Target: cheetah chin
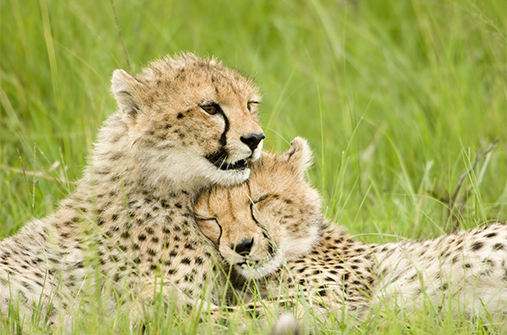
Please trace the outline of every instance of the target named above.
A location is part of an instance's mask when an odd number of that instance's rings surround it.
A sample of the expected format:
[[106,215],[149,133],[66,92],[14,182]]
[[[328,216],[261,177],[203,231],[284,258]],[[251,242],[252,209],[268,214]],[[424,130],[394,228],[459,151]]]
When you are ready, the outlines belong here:
[[282,266],[284,262],[284,257],[280,249],[277,247],[275,252],[274,249],[270,249],[270,254],[268,257],[260,259],[254,259],[246,257],[238,258],[234,259],[231,263],[236,271],[245,278],[256,279],[260,279],[270,275],[278,271]]

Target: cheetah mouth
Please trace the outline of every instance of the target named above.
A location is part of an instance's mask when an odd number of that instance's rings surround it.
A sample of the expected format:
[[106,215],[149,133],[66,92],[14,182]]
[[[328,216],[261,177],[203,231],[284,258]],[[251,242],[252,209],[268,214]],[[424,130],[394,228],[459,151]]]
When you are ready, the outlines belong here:
[[258,259],[254,260],[250,259],[244,259],[234,264],[236,269],[243,277],[247,278],[256,279],[260,279],[270,275],[275,272],[279,270],[282,265],[283,260],[280,254],[276,254],[266,259]]
[[213,164],[222,170],[240,170],[248,168],[248,164],[246,160],[242,159],[234,163],[223,163],[219,164],[215,163]]
[[266,260],[254,260],[256,261],[250,260],[244,260],[246,261],[240,262],[235,264],[238,270],[241,270],[241,272],[246,271],[255,271],[262,267],[263,264],[267,264],[269,262]]
[[270,260],[260,260],[252,261],[248,260],[240,263],[236,263],[235,265],[244,270],[250,269],[251,270],[256,270],[264,265],[269,263]]
[[247,169],[248,167],[248,163],[246,159],[242,159],[237,161],[233,163],[228,163],[225,161],[228,155],[224,152],[220,152],[214,155],[206,156],[207,160],[214,165],[219,169],[224,171],[233,170],[240,170]]
[[259,279],[264,278],[276,272],[281,269],[282,263],[282,257],[274,257],[268,260],[250,261],[246,261],[234,264],[237,272],[247,279]]

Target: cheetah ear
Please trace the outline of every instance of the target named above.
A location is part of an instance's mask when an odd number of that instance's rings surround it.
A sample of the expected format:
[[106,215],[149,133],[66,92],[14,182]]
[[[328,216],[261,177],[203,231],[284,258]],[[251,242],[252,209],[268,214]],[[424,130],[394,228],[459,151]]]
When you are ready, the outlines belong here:
[[112,82],[111,89],[114,95],[120,109],[135,118],[137,114],[141,111],[141,99],[139,98],[144,85],[139,81],[123,70],[119,69],[114,71],[111,82]]
[[292,140],[290,150],[286,151],[284,155],[287,161],[292,167],[294,171],[299,178],[304,178],[304,174],[307,169],[312,165],[313,159],[313,153],[306,139],[299,137],[297,137]]

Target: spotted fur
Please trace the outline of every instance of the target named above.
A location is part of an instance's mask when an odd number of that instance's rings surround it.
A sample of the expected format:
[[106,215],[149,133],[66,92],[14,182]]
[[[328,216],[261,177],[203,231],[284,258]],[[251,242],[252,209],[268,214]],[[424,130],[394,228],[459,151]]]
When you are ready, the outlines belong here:
[[201,298],[210,303],[216,302],[216,296],[210,282],[219,282],[220,271],[213,271],[218,255],[211,244],[196,229],[193,207],[194,199],[200,189],[214,184],[228,186],[244,182],[250,173],[247,163],[259,157],[264,136],[257,122],[257,104],[261,101],[258,92],[251,82],[213,59],[207,60],[187,54],[174,58],[167,57],[154,62],[134,78],[122,70],[115,71],[112,80],[112,90],[120,110],[108,118],[101,130],[85,171],[74,192],[61,202],[58,210],[46,217],[29,222],[15,235],[0,242],[0,312],[5,315],[10,304],[19,305],[22,314],[29,318],[35,308],[41,309],[51,323],[63,322],[69,325],[73,315],[83,308],[90,309],[97,293],[102,297],[102,304],[114,308],[118,299],[132,302],[132,318],[139,318],[144,302],[149,301],[160,290],[163,295],[176,294],[183,304]]
[[[253,167],[253,172],[248,184],[230,188],[216,187],[201,194],[196,206],[196,215],[207,220],[197,220],[202,232],[213,239],[220,252],[229,263],[233,264],[240,276],[250,280],[255,279],[262,283],[267,283],[263,293],[265,298],[272,299],[280,295],[279,282],[289,297],[303,297],[317,311],[340,318],[356,320],[365,320],[374,306],[393,308],[400,305],[405,311],[415,310],[428,301],[438,308],[452,306],[454,313],[464,313],[469,317],[488,315],[495,320],[505,320],[507,308],[507,225],[499,223],[422,242],[408,241],[376,245],[363,243],[354,239],[333,223],[326,223],[319,214],[321,198],[302,178],[293,175],[290,165],[272,167],[277,155],[264,155]],[[282,265],[279,258],[270,257],[265,245],[284,246],[279,248],[286,263]],[[212,234],[209,225],[213,223],[219,228],[219,234]],[[309,151],[303,157],[311,154],[308,145],[300,145],[302,151]],[[269,202],[274,195],[287,201]],[[250,248],[246,250],[242,241],[252,241]],[[230,196],[234,199],[234,203],[220,202]],[[300,250],[299,254],[283,252],[286,250]],[[243,247],[241,253],[236,250],[238,245]],[[301,236],[306,236],[306,243],[302,243]],[[288,182],[292,177],[296,182]],[[318,229],[317,237],[314,229]]]
[[439,309],[448,309],[455,314],[462,314],[470,318],[481,316],[500,322],[507,322],[507,225],[503,223],[496,223],[426,241],[408,241],[384,244],[373,247],[374,261],[378,283],[374,303],[384,306],[401,306],[407,310],[416,310],[424,304],[430,303]]

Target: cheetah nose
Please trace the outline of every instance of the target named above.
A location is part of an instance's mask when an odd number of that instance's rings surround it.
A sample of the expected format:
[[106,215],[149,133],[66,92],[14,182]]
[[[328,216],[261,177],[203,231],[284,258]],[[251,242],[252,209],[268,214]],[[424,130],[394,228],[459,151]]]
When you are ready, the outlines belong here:
[[261,140],[263,140],[265,137],[266,136],[262,133],[257,133],[259,134],[252,133],[254,134],[250,134],[245,137],[243,136],[239,139],[248,146],[252,151],[253,152],[257,147]]
[[231,245],[231,248],[237,253],[242,256],[247,256],[250,252],[254,241],[252,237],[251,239],[246,238],[239,243],[235,245]]

